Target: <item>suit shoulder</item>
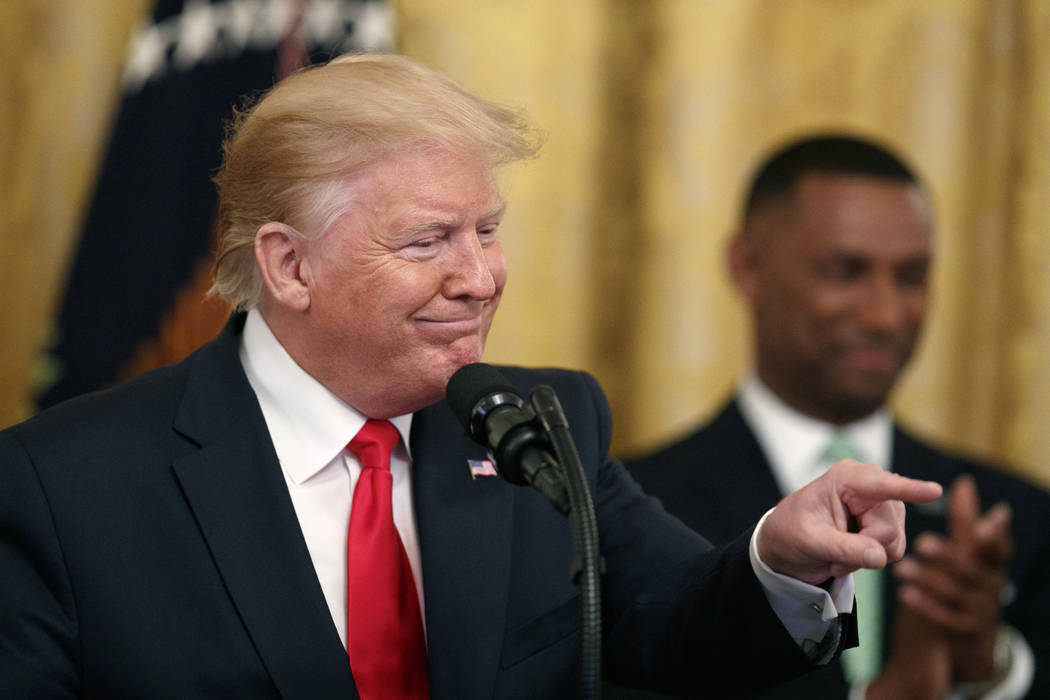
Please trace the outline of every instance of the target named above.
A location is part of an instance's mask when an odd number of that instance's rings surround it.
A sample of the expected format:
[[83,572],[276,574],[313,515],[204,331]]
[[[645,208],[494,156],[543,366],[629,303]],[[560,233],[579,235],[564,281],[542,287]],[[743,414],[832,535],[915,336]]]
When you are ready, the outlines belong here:
[[583,370],[554,367],[526,367],[514,365],[501,365],[496,367],[512,383],[521,388],[528,390],[538,384],[545,383],[570,385],[578,383],[597,383],[593,376]]
[[541,385],[549,385],[555,390],[561,402],[567,404],[582,400],[592,403],[597,403],[597,411],[607,411],[607,401],[604,392],[595,378],[587,371],[552,367],[529,368],[517,366],[500,366],[496,368],[518,389],[523,398],[527,398],[535,387]]
[[720,410],[706,422],[681,435],[670,440],[654,450],[625,456],[624,462],[632,472],[643,472],[659,469],[677,468],[695,463],[700,464],[713,453],[722,453],[728,445],[746,435],[747,429],[734,402],[728,402]]
[[127,452],[168,439],[186,382],[185,362],[156,369],[114,387],[78,396],[60,403],[4,431],[5,436],[14,439],[42,468],[48,464],[72,465],[83,464],[120,451]]
[[550,367],[536,368],[527,368],[516,366],[500,366],[498,370],[515,386],[526,401],[535,387],[541,385],[548,385],[554,390],[567,418],[577,434],[577,439],[594,427],[602,454],[607,454],[612,432],[612,414],[605,394],[594,377],[585,371]]
[[31,434],[42,431],[46,432],[62,428],[74,428],[78,426],[89,426],[110,421],[118,415],[130,421],[140,417],[152,407],[164,403],[164,398],[174,399],[177,395],[177,389],[184,382],[185,374],[177,364],[156,369],[112,387],[75,396],[46,409],[10,429],[17,432]]

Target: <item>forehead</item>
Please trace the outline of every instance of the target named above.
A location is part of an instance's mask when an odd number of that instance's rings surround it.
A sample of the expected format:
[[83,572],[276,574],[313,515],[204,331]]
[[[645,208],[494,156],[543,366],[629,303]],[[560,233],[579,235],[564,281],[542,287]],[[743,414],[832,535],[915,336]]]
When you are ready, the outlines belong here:
[[813,251],[846,249],[857,254],[863,253],[907,256],[928,254],[930,243],[930,214],[927,199],[915,184],[868,176],[824,173],[807,173],[799,178],[792,193],[789,218],[793,225],[780,227],[777,236]]
[[356,192],[358,200],[376,213],[407,215],[424,214],[450,214],[492,210],[502,205],[493,168],[481,154],[432,148],[406,148],[384,156],[359,174],[352,186]]

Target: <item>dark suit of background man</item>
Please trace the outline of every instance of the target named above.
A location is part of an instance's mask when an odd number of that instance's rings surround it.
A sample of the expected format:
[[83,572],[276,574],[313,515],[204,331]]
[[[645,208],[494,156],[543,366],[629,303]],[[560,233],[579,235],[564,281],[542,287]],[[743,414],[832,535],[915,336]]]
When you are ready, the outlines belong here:
[[[287,700],[418,698],[562,698],[576,694],[579,650],[577,590],[569,578],[573,543],[567,521],[535,492],[471,472],[467,460],[484,458],[442,400],[452,372],[479,358],[507,276],[497,231],[505,208],[494,179],[497,167],[532,153],[521,117],[471,94],[422,65],[394,56],[349,56],[285,79],[235,122],[218,176],[220,228],[213,289],[240,309],[219,337],[186,360],[108,391],[68,401],[0,435],[0,698],[281,698]],[[595,502],[604,558],[605,669],[619,681],[683,693],[740,696],[830,661],[851,636],[852,570],[894,562],[904,553],[902,499],[935,500],[942,489],[844,459],[828,477],[785,499],[757,526],[717,549],[668,516],[607,455],[611,419],[600,388],[584,373],[507,369],[507,378],[523,393],[544,382],[560,393]]]
[[[740,230],[729,248],[729,268],[752,313],[755,371],[743,380],[736,395],[711,422],[673,445],[627,464],[646,491],[659,497],[667,509],[718,543],[825,469],[829,447],[910,477],[952,484],[940,507],[909,507],[906,525],[911,551],[881,582],[883,613],[866,624],[862,579],[857,576],[861,648],[883,649],[866,672],[848,659],[785,685],[769,696],[785,698],[846,697],[850,689],[844,670],[854,678],[851,698],[1048,698],[1050,692],[1050,504],[1044,492],[996,469],[941,451],[911,436],[892,420],[884,402],[912,352],[924,318],[931,251],[931,215],[928,197],[907,167],[883,148],[845,136],[811,137],[786,146],[762,165],[750,188]],[[981,514],[977,497],[986,504],[997,504]]]

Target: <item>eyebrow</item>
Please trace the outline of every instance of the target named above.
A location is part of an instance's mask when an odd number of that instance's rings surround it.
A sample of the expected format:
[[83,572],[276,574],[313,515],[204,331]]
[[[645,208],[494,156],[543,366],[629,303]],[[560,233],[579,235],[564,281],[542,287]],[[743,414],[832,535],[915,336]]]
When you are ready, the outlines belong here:
[[505,213],[507,209],[507,203],[501,200],[497,205],[484,216],[481,218],[486,219],[497,217],[502,217]]
[[[457,222],[452,219],[435,218],[412,225],[404,229],[403,233],[409,236],[436,229],[445,229],[455,226]],[[480,220],[502,217],[506,210],[507,206],[505,202],[500,201],[496,206],[482,216]]]

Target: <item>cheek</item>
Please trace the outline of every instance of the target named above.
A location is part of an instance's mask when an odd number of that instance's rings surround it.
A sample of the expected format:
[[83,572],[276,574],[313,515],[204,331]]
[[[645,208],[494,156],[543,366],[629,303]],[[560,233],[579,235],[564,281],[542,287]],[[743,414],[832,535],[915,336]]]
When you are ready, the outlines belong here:
[[770,299],[770,304],[783,325],[791,332],[812,337],[821,331],[834,325],[837,318],[842,318],[842,304],[826,295],[815,294],[809,289],[786,288],[780,291],[779,295]]
[[440,296],[445,277],[440,267],[432,264],[399,262],[385,266],[381,274],[373,275],[360,289],[362,298],[371,300],[373,308],[388,308],[407,315],[430,303],[434,298]]
[[918,329],[922,324],[924,320],[927,306],[927,299],[925,294],[920,294],[908,300],[905,308],[908,321],[914,329]]
[[808,297],[796,297],[784,296],[778,305],[778,317],[775,322],[782,328],[780,336],[784,343],[783,352],[795,354],[797,360],[805,358],[804,362],[823,364],[831,361],[844,337],[851,335],[849,316],[840,305]]
[[485,253],[486,261],[489,271],[493,278],[495,284],[497,296],[501,292],[505,285],[507,280],[507,270],[506,261],[498,242],[486,249]]
[[813,333],[832,333],[845,330],[853,324],[858,312],[868,302],[865,294],[861,291],[842,289],[825,289],[820,292],[800,297],[794,303],[799,323],[804,325]]

